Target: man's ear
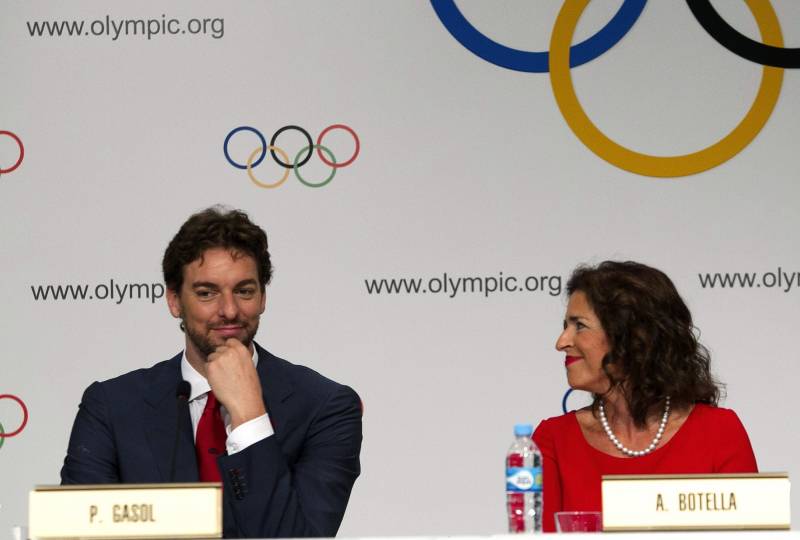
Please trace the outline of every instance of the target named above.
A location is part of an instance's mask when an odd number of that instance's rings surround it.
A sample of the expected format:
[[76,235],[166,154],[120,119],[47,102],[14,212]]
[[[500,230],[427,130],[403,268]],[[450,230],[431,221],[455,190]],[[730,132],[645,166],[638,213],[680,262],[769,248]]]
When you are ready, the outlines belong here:
[[169,309],[173,317],[178,318],[182,317],[182,308],[179,294],[178,292],[168,288],[166,292],[166,298]]
[[266,291],[265,289],[262,294],[261,305],[260,310],[260,314],[263,314],[265,310],[267,296]]

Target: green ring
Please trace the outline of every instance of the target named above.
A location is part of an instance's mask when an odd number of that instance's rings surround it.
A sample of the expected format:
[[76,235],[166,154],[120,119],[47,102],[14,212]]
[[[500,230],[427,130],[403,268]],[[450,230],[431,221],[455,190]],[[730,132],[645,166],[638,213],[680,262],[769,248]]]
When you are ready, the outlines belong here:
[[[1,449],[5,441],[5,437],[0,437],[0,447]],[[2,423],[0,423],[0,434],[5,433],[5,431],[2,425]]]
[[308,187],[316,188],[325,186],[333,179],[336,173],[337,168],[332,168],[331,174],[326,179],[320,183],[312,183],[307,181],[300,175],[298,166],[297,165],[302,154],[308,150],[313,149],[322,149],[327,155],[332,163],[336,164],[335,156],[333,154],[329,149],[321,145],[310,145],[312,146],[307,146],[301,149],[296,156],[293,163],[293,168],[296,176],[300,182]]

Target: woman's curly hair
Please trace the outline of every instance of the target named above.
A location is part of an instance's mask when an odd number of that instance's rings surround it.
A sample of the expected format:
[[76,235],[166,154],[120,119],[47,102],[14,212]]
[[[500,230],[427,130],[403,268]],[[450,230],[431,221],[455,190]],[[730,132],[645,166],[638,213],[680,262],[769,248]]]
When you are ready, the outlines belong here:
[[[690,312],[670,279],[661,271],[636,262],[605,261],[595,267],[581,266],[574,271],[567,284],[567,293],[583,292],[602,325],[610,345],[610,351],[603,360],[602,366],[612,385],[622,391],[635,424],[640,427],[646,426],[647,417],[663,407],[665,398],[669,396],[673,407],[684,408],[697,403],[718,404],[722,387],[710,373],[710,353],[698,340]],[[592,409],[596,413],[602,396],[595,393]]]

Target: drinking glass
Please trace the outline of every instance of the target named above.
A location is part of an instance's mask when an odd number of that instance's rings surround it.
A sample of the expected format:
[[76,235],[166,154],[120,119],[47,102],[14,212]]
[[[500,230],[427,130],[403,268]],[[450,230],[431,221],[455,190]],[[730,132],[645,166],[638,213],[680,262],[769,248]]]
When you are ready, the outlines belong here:
[[593,511],[565,511],[554,513],[557,532],[561,533],[584,532],[602,532],[602,516],[601,512]]

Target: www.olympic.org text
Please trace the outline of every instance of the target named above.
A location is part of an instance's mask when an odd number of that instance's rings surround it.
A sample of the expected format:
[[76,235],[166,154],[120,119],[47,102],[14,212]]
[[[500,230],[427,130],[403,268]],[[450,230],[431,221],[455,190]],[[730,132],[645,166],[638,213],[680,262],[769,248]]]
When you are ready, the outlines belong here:
[[92,285],[88,284],[47,284],[29,285],[34,301],[85,301],[89,300],[110,301],[120,304],[126,301],[149,301],[153,303],[164,296],[165,286],[161,283],[137,283],[116,281],[112,278],[107,282]]
[[365,289],[369,295],[398,295],[439,294],[454,298],[460,294],[479,294],[487,297],[494,294],[515,292],[546,293],[552,296],[560,296],[562,289],[562,277],[558,275],[532,275],[521,277],[506,275],[502,272],[491,276],[462,276],[452,275],[446,273],[428,278],[370,278],[364,279]]
[[701,287],[705,289],[722,288],[758,288],[777,289],[787,293],[793,289],[800,287],[800,271],[790,272],[785,271],[781,266],[774,271],[769,271],[761,273],[755,272],[709,273],[699,273],[698,277]]
[[92,20],[48,20],[26,21],[27,29],[30,37],[49,38],[76,37],[100,37],[116,41],[122,37],[142,37],[150,40],[159,36],[199,35],[219,39],[223,37],[225,32],[224,18],[193,18],[186,20],[170,18],[162,14],[161,17],[120,19],[109,16]]

